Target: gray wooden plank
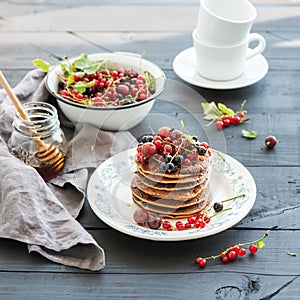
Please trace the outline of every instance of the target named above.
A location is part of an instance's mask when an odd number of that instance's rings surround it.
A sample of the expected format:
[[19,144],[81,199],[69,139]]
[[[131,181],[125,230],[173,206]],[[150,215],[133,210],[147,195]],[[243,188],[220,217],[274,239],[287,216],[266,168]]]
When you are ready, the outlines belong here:
[[[258,275],[294,276],[299,276],[299,258],[287,254],[292,251],[299,255],[299,244],[300,232],[292,230],[271,230],[270,235],[265,240],[265,247],[261,249],[254,255],[247,254],[243,257],[239,257],[235,261],[225,265],[218,259],[208,261],[206,269],[200,269],[194,259],[199,256],[205,257],[217,254],[234,244],[253,241],[259,238],[264,234],[265,230],[256,230],[230,229],[216,235],[200,239],[177,242],[159,242],[140,239],[110,229],[108,230],[88,230],[106,253],[106,267],[98,273],[104,274],[180,274],[184,278],[183,274],[193,274],[197,277],[199,273],[212,274],[227,272],[246,274],[254,273]],[[35,253],[28,254],[25,245],[13,241],[1,239],[0,250],[0,271],[9,273],[13,279],[16,272],[47,273],[85,273],[92,274],[92,272],[56,264]]]
[[[7,13],[2,15],[1,26],[2,30],[9,31],[67,31],[71,30],[86,31],[90,31],[96,28],[103,30],[116,31],[146,31],[144,30],[173,31],[191,30],[195,27],[199,8],[199,2],[195,0],[188,5],[183,5],[179,2],[167,1],[163,1],[151,3],[150,1],[140,3],[134,2],[133,5],[128,5],[128,2],[121,2],[117,5],[112,5],[106,1],[76,4],[72,3],[68,5],[63,4],[56,6],[46,6],[45,3],[33,3],[29,6],[20,4],[17,6],[13,3],[4,3],[2,7]],[[262,28],[281,28],[286,29],[299,27],[298,19],[300,8],[298,4],[291,1],[288,4],[282,1],[276,2],[258,0],[253,2],[258,11],[258,15],[255,26]],[[79,20],[82,15],[90,17],[84,19],[84,22],[74,22],[73,20]],[[153,22],[145,22],[145,17]],[[189,16],[187,19],[181,16]],[[134,22],[128,22],[128,20],[134,20]],[[118,22],[111,22],[112,19]]]
[[185,299],[188,294],[189,299],[271,299],[272,295],[277,296],[278,299],[287,300],[294,300],[298,299],[298,293],[299,277],[293,276],[272,276],[252,274],[240,274],[224,271],[217,275],[204,272],[200,272],[196,274],[188,274],[182,278],[182,274],[147,274],[143,275],[91,274],[88,277],[82,274],[54,274],[50,277],[42,273],[41,274],[15,273],[13,280],[10,274],[4,274],[0,273],[0,296],[8,300],[29,299],[96,299],[151,299],[156,298],[161,299],[162,295],[165,299]]
[[[192,46],[192,40],[191,33],[187,32],[183,33],[163,32],[88,32],[84,33],[72,32],[54,32],[46,33],[30,32],[26,33],[14,32],[0,32],[0,47],[1,51],[0,62],[2,68],[8,68],[17,69],[21,67],[32,68],[32,59],[39,57],[45,59],[54,64],[56,62],[49,60],[48,54],[52,54],[61,57],[66,55],[70,57],[77,56],[81,53],[111,52],[114,51],[133,52],[141,55],[146,51],[146,58],[155,62],[165,69],[172,69],[172,62],[176,55],[181,51]],[[299,31],[295,32],[274,31],[270,32],[264,30],[259,32],[266,38],[268,46],[263,55],[269,60],[270,70],[299,70],[296,63],[299,59],[300,48]],[[288,64],[287,61],[293,61]]]

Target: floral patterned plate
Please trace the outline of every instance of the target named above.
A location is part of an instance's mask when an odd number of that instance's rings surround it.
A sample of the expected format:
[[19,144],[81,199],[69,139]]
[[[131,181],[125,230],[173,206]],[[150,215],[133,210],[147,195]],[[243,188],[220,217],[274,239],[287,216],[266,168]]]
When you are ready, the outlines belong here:
[[212,218],[205,228],[201,229],[192,229],[181,231],[166,231],[162,229],[156,230],[141,226],[135,223],[133,219],[133,214],[137,206],[132,201],[130,185],[136,169],[134,159],[136,149],[131,149],[120,153],[108,159],[98,167],[92,175],[88,184],[87,191],[87,197],[90,205],[95,214],[104,222],[113,228],[128,235],[151,240],[168,241],[175,241],[195,239],[213,235],[229,228],[236,224],[246,216],[254,204],[256,197],[256,187],[254,179],[246,168],[236,160],[225,154],[213,150],[211,165],[211,171],[210,183],[213,194],[213,202],[218,202],[242,194],[246,196],[224,203],[224,209],[231,208],[223,212]]

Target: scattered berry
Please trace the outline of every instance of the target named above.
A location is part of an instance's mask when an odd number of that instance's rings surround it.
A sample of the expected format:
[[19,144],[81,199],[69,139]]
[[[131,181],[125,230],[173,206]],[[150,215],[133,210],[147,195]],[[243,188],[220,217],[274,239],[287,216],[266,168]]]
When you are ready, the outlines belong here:
[[265,145],[270,149],[275,147],[278,142],[278,141],[275,136],[269,135],[271,136],[266,137],[265,141]]
[[205,267],[207,263],[205,259],[201,259],[199,262],[199,266],[203,268]]

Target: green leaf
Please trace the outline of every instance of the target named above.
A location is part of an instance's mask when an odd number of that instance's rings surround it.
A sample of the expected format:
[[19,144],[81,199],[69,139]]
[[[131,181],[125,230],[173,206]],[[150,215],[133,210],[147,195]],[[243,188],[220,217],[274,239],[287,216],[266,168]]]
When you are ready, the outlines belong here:
[[249,139],[255,139],[257,136],[257,132],[252,130],[248,131],[244,130],[242,130],[242,136]]
[[36,65],[36,67],[41,69],[43,71],[47,73],[49,70],[50,64],[45,61],[41,59],[34,59],[32,62],[35,67]]
[[61,63],[61,68],[63,72],[65,77],[69,77],[73,72],[70,65],[66,63]]
[[81,70],[87,74],[93,74],[100,69],[102,65],[104,60],[95,60],[93,61],[88,58],[87,54],[81,54],[80,58],[74,61],[72,65],[74,67],[74,71],[79,70],[77,69]]
[[222,111],[219,110],[215,103],[216,102],[209,102],[211,103],[206,102],[202,102],[201,104],[203,111],[203,118],[206,120],[217,120],[223,115]]
[[265,245],[263,241],[264,240],[261,240],[257,242],[258,249],[259,247],[260,249],[264,247]]
[[230,116],[232,116],[236,113],[231,109],[229,108],[225,105],[221,103],[218,103],[218,106],[219,110],[223,112],[223,114]]
[[90,82],[80,81],[78,82],[74,85],[72,85],[72,88],[77,90],[80,93],[84,93],[86,89],[87,88],[91,87],[95,84],[94,83],[93,81]]

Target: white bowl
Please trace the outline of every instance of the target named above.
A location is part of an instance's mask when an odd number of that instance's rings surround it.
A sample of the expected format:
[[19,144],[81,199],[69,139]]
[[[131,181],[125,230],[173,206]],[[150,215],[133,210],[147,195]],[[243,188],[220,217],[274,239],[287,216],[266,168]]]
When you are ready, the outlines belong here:
[[[133,70],[139,73],[146,71],[150,72],[154,77],[156,81],[156,92],[148,98],[142,101],[127,105],[114,107],[105,107],[87,106],[70,101],[64,98],[58,94],[58,89],[59,79],[57,74],[62,74],[61,65],[59,64],[52,68],[49,72],[46,79],[46,87],[51,94],[55,97],[60,108],[64,115],[71,121],[75,123],[86,123],[94,125],[100,129],[112,131],[127,130],[135,126],[143,120],[148,114],[154,104],[156,97],[162,93],[165,87],[166,77],[160,67],[136,54],[130,53],[114,52],[116,53],[100,53],[88,55],[91,60],[97,60],[101,59],[108,60],[108,65],[111,64],[117,67],[122,67]],[[70,63],[79,58],[80,57],[77,57],[69,59]]]

